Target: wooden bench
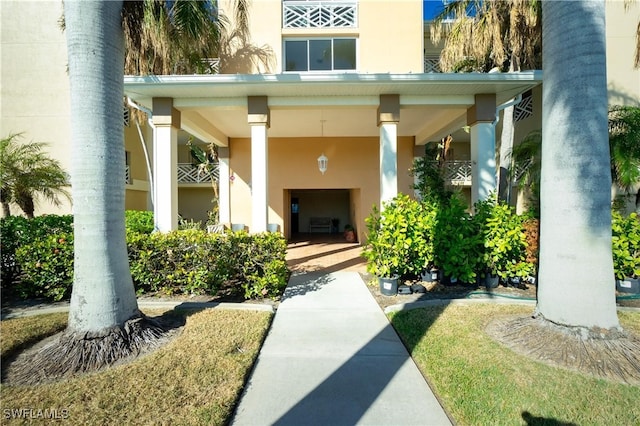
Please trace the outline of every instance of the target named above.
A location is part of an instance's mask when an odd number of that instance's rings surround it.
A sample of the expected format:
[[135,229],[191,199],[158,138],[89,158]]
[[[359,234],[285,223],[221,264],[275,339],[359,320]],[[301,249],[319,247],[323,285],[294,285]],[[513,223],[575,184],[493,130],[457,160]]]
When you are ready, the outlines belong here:
[[309,231],[311,234],[314,230],[318,230],[318,232],[322,232],[331,233],[331,218],[327,217],[311,217],[309,221]]

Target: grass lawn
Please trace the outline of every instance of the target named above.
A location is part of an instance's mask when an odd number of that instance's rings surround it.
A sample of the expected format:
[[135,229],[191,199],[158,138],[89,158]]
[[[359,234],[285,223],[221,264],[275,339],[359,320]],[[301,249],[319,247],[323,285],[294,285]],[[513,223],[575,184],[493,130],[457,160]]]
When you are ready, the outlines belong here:
[[[224,424],[230,417],[247,375],[256,357],[270,324],[272,314],[267,312],[220,310],[176,311],[187,318],[181,334],[166,346],[129,364],[116,367],[109,370],[58,383],[27,387],[3,385],[0,392],[2,403],[2,424],[11,424],[7,410],[24,408],[35,410],[54,410],[58,415],[67,417],[71,424]],[[0,327],[2,358],[17,347],[24,346],[63,329],[68,315],[64,313],[1,321]],[[145,312],[150,316],[158,312]],[[16,422],[29,423],[29,419]]]
[[[446,307],[433,307],[393,313],[390,318],[396,330],[404,341],[418,366],[429,381],[445,407],[459,425],[573,424],[578,425],[637,425],[640,418],[640,387],[613,383],[557,368],[531,360],[515,353],[491,339],[483,330],[490,320],[498,315],[530,314],[533,308],[525,307],[483,304],[468,306],[453,305]],[[640,313],[619,312],[619,318],[626,329],[640,336]]]

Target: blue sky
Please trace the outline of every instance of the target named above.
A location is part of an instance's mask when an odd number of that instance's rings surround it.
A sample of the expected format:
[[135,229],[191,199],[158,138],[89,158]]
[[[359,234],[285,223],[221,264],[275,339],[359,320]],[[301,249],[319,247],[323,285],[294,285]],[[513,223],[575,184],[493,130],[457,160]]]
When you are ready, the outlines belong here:
[[426,20],[430,20],[442,10],[443,4],[442,0],[423,0],[423,18]]

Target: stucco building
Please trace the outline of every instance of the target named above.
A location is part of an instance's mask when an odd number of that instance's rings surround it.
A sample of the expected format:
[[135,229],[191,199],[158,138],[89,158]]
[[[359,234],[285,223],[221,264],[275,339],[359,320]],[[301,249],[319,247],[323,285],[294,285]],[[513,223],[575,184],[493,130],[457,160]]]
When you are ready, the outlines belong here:
[[[542,71],[533,70],[516,73],[439,73],[433,64],[440,47],[431,43],[421,0],[386,1],[368,0],[314,1],[253,0],[250,10],[250,32],[245,45],[235,44],[215,65],[218,75],[125,76],[125,94],[133,105],[149,112],[150,121],[139,128],[131,121],[125,130],[125,148],[127,152],[127,209],[154,209],[160,230],[176,229],[179,216],[205,221],[214,194],[208,179],[198,174],[186,143],[217,144],[219,155],[219,222],[246,226],[253,233],[277,227],[289,238],[298,232],[331,231],[315,219],[331,218],[341,231],[347,223],[354,226],[361,240],[364,236],[364,219],[373,208],[399,192],[412,193],[413,178],[407,173],[415,157],[422,155],[426,143],[453,134],[453,162],[449,164],[449,183],[459,186],[471,202],[486,196],[495,185],[495,147],[500,128],[500,106],[521,94],[515,130],[516,143],[530,131],[540,127]],[[59,1],[29,2],[4,1],[0,4],[2,47],[2,136],[23,131],[28,139],[50,142],[52,154],[70,170],[69,105],[65,39],[57,24],[63,8]],[[607,4],[608,77],[611,103],[637,105],[640,94],[640,72],[632,67],[635,27],[640,19],[640,5],[633,4],[626,11],[621,1]],[[40,203],[38,212],[70,212],[70,205],[58,210]],[[220,9],[228,12],[232,1],[222,0]],[[326,160],[326,171],[319,168],[319,160]]]

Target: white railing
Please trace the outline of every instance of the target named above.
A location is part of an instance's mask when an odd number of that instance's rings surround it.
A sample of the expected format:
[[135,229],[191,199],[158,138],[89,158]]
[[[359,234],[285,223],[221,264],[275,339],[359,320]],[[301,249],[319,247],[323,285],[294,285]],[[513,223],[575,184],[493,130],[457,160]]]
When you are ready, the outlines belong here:
[[440,68],[439,61],[439,56],[425,56],[424,59],[424,72],[427,73],[440,73],[442,72]]
[[220,59],[218,58],[204,58],[201,61],[206,67],[204,74],[219,74],[220,72]]
[[335,1],[331,0],[319,1],[289,1],[285,0],[283,3],[283,28],[352,28],[357,27],[357,0],[349,0]]
[[177,167],[177,171],[178,183],[211,183],[211,173],[207,170],[196,165],[189,163],[179,163]]
[[128,184],[133,184],[130,171],[130,167],[131,166],[127,165],[125,167],[125,183]]
[[472,163],[468,160],[454,160],[444,162],[444,178],[446,183],[455,186],[462,186],[471,185],[472,181]]

